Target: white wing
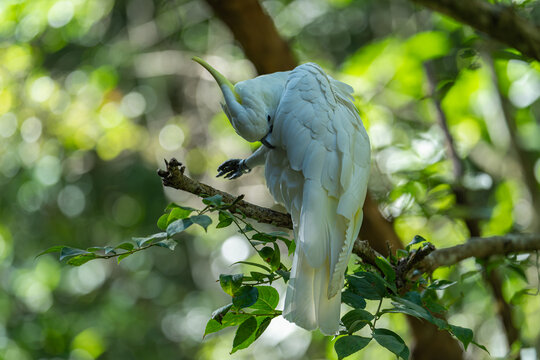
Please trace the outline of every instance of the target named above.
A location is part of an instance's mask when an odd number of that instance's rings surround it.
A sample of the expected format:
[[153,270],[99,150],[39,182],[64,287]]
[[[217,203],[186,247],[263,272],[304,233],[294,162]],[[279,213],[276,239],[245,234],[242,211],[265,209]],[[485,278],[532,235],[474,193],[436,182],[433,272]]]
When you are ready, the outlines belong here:
[[343,275],[362,221],[362,207],[366,192],[369,173],[370,145],[367,135],[351,99],[352,88],[327,76],[317,64],[309,63],[300,66],[290,72],[287,83],[275,115],[271,143],[277,147],[268,154],[266,165],[267,184],[274,198],[285,206],[292,216],[297,244],[284,312],[286,318],[308,329],[319,327],[326,333],[335,333],[339,323],[340,292],[343,285]]

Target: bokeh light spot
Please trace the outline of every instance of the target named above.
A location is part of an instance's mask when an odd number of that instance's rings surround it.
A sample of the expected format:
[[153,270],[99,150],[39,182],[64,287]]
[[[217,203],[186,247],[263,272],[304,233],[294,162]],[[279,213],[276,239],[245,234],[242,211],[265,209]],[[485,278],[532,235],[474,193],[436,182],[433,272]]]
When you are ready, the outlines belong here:
[[78,186],[74,185],[68,185],[58,193],[57,203],[62,213],[69,217],[75,217],[81,214],[85,207],[86,200],[83,192]]
[[13,135],[15,132],[17,128],[17,117],[12,113],[6,113],[0,117],[0,136],[7,138]]
[[146,107],[146,101],[143,95],[137,92],[132,92],[123,97],[121,104],[121,110],[124,115],[128,117],[133,118],[140,116],[145,111]]
[[35,80],[32,84],[30,90],[30,95],[33,100],[37,102],[43,102],[49,99],[54,89],[54,83],[51,78],[47,76],[43,76]]
[[227,262],[232,263],[245,260],[249,257],[250,253],[250,248],[247,243],[245,239],[237,235],[233,235],[223,242],[221,249],[221,254]]
[[167,125],[160,131],[159,138],[160,145],[166,150],[171,151],[177,150],[183,143],[185,135],[182,129],[179,126],[172,124]]
[[41,135],[42,131],[42,124],[40,120],[36,117],[28,117],[23,123],[21,127],[21,134],[23,138],[27,143],[31,143],[37,141]]
[[50,26],[55,28],[59,28],[65,25],[70,22],[73,17],[74,13],[74,6],[72,2],[68,1],[58,1],[51,7],[48,13],[48,22]]
[[38,181],[45,185],[52,185],[57,183],[60,178],[62,170],[61,164],[58,158],[53,156],[48,155],[40,159],[37,164],[35,170],[35,175]]

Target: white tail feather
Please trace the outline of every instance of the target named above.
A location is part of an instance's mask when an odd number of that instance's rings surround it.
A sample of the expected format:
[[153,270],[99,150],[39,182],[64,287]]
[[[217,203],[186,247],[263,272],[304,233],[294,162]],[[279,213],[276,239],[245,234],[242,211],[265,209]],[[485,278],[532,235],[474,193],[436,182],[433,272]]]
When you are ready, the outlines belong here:
[[290,279],[288,284],[283,315],[286,320],[290,321],[307,330],[314,330],[318,328],[326,335],[333,335],[338,332],[340,315],[341,294],[339,293],[329,300],[327,295],[330,270],[328,260],[323,266],[316,268],[310,266],[302,249],[297,249],[294,256]]

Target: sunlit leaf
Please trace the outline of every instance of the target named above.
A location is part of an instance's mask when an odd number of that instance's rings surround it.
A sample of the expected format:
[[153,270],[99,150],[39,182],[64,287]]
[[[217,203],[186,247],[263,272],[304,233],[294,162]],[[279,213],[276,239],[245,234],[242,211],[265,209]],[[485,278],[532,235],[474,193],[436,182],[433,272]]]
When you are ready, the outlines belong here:
[[237,274],[229,275],[221,274],[219,278],[220,284],[224,292],[232,296],[239,290],[242,284],[243,276],[243,274]]
[[256,288],[258,291],[258,296],[257,300],[254,304],[249,307],[252,309],[261,310],[265,312],[270,313],[274,311],[278,304],[279,300],[279,295],[276,289],[270,286],[257,286]]

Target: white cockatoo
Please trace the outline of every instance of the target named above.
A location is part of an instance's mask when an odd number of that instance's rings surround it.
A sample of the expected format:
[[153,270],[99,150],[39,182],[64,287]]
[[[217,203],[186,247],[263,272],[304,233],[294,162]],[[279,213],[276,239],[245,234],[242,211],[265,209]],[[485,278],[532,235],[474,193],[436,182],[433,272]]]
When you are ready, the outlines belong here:
[[307,63],[285,72],[278,72],[233,84],[199,57],[193,59],[208,70],[219,84],[225,99],[223,109],[236,132],[248,142],[262,141],[262,145],[247,159],[233,159],[225,162],[218,169],[218,176],[234,179],[249,171],[256,166],[264,164],[267,187],[276,201],[283,204],[292,217],[296,245],[283,313],[284,318],[308,330],[320,329],[324,334],[335,335],[339,330],[341,296],[346,268],[363,219],[362,208],[366,194],[370,167],[370,146],[367,134],[353,102],[351,86],[331,78],[316,63]]

